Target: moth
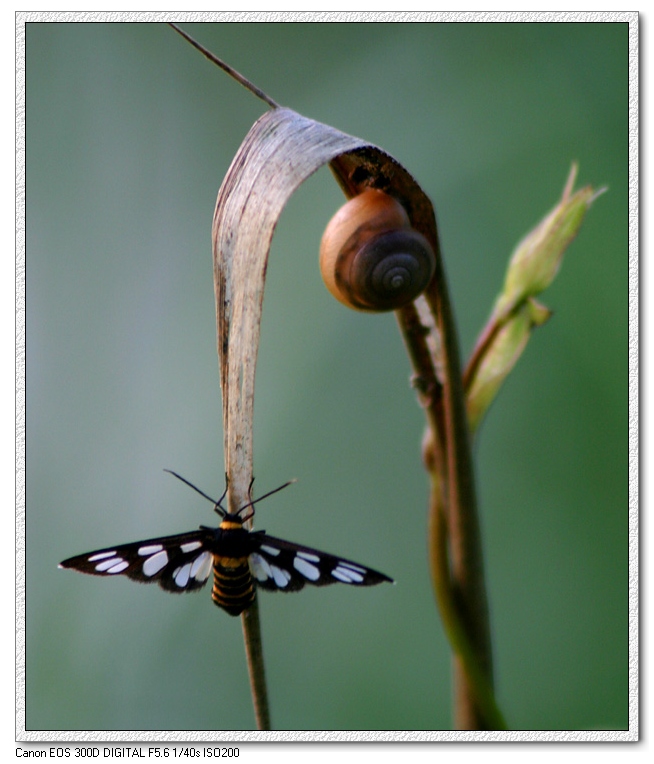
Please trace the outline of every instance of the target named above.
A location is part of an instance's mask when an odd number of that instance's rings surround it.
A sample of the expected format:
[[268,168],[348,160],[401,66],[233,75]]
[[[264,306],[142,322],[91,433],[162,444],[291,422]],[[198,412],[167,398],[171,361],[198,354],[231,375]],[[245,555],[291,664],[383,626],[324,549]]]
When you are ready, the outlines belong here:
[[287,483],[257,499],[247,503],[234,513],[228,512],[222,505],[227,489],[217,502],[187,480],[171,470],[166,470],[210,501],[221,520],[217,528],[200,525],[199,530],[104,548],[66,559],[59,566],[92,575],[109,577],[122,575],[140,583],[156,583],[166,591],[174,593],[197,591],[205,585],[213,571],[212,599],[215,604],[233,616],[239,615],[253,603],[258,589],[287,592],[298,591],[306,585],[321,586],[338,583],[360,586],[370,586],[394,580],[384,574],[344,558],[271,536],[262,530],[250,531],[243,524],[254,516],[254,504],[286,487]]

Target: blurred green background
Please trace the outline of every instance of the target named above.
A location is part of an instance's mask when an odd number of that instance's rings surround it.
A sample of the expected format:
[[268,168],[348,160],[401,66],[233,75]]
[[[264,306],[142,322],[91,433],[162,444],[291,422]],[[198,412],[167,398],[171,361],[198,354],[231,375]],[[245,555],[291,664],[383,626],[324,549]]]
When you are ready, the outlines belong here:
[[[27,632],[26,718],[28,730],[245,730],[254,728],[239,621],[212,606],[209,590],[179,598],[123,580],[100,580],[55,569],[59,560],[94,548],[187,530],[215,522],[209,504],[161,470],[172,467],[214,496],[223,488],[221,412],[209,233],[216,194],[236,148],[265,107],[162,24],[29,23],[27,29]],[[187,24],[185,29],[284,105],[383,147],[411,171],[434,202],[465,358],[487,317],[514,245],[556,203],[573,160],[580,162],[579,184],[606,185],[544,300],[555,316],[535,337],[487,418],[475,447],[500,701],[511,727],[520,730],[626,729],[628,723],[627,426],[628,28],[626,24],[292,24]],[[450,658],[428,580],[425,537],[427,484],[419,456],[424,419],[409,385],[410,368],[393,315],[361,315],[332,300],[318,276],[317,255],[322,228],[343,200],[327,168],[303,185],[281,217],[271,252],[257,379],[255,469],[259,494],[295,476],[299,483],[258,506],[257,526],[275,535],[350,557],[392,575],[398,583],[363,591],[340,587],[260,597],[273,724],[279,730],[434,730],[451,728]]]

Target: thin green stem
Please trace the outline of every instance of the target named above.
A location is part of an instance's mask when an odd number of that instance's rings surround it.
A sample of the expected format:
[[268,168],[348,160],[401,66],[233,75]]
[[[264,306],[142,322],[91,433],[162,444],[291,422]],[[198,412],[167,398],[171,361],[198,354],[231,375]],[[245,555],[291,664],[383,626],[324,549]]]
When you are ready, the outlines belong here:
[[463,373],[463,381],[464,389],[468,391],[480,364],[484,356],[502,326],[494,315],[484,328],[479,336]]

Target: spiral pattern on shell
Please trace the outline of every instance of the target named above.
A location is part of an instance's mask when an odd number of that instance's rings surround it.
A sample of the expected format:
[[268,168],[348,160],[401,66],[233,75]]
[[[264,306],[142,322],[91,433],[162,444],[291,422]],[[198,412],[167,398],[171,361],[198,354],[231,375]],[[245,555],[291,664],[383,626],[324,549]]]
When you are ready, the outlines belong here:
[[434,274],[435,258],[432,249],[425,237],[411,228],[407,213],[399,202],[383,192],[370,189],[346,203],[336,214],[326,228],[321,245],[320,258],[321,271],[327,287],[338,300],[352,308],[365,311],[389,311],[402,307],[415,299],[426,287]]

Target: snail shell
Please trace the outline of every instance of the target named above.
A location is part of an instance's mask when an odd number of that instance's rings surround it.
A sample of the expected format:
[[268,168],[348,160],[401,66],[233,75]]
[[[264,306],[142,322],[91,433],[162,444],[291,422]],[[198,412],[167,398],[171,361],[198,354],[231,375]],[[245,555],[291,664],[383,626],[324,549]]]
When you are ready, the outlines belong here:
[[406,210],[396,199],[377,189],[369,189],[345,203],[330,221],[323,235],[320,250],[320,266],[323,280],[334,297],[347,306],[361,311],[390,311],[406,305],[422,293],[432,278],[435,268],[435,258],[432,248],[424,236],[412,229]]

